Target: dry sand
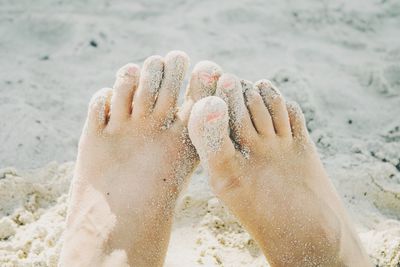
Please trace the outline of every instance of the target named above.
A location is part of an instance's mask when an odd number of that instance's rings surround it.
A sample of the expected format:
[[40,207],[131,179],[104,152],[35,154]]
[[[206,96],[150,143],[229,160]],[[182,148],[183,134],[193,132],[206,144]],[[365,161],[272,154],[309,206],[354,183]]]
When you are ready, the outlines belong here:
[[[172,49],[186,50],[194,63],[205,58],[215,61],[226,70],[248,80],[271,79],[289,99],[298,101],[305,111],[308,127],[332,179],[350,211],[365,246],[377,266],[400,266],[400,2],[396,0],[312,1],[199,1],[138,1],[129,4],[123,1],[34,1],[20,1],[0,0],[0,112],[0,168],[6,168],[0,171],[0,266],[56,266],[60,244],[59,239],[64,227],[67,194],[71,176],[77,143],[86,113],[87,102],[97,89],[113,84],[114,71],[129,61],[139,63],[150,54],[163,54]],[[178,208],[166,266],[268,266],[251,238],[226,211],[210,192],[204,172],[198,169]]]

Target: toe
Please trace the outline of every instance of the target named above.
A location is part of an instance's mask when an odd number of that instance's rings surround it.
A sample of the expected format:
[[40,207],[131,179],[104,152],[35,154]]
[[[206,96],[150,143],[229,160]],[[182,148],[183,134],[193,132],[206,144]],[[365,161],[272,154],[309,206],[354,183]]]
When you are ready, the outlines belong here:
[[266,80],[260,80],[256,85],[271,115],[275,131],[277,135],[283,137],[287,137],[291,136],[291,132],[288,114],[285,101],[282,95],[277,88],[274,87],[270,81]]
[[275,133],[271,117],[265,104],[261,96],[257,90],[253,89],[245,90],[245,96],[246,104],[250,114],[252,122],[258,133],[262,136],[273,136]]
[[242,90],[244,94],[247,91],[252,89],[253,87],[253,83],[250,81],[242,79],[240,82],[241,82]]
[[229,122],[228,109],[226,103],[221,98],[214,96],[209,96],[196,102],[191,112],[188,127],[189,135],[203,163],[205,163],[207,168],[212,169],[219,168],[221,163],[225,162],[233,157],[235,152],[234,146],[229,136],[229,130],[228,132]]
[[111,108],[110,127],[113,127],[113,125],[119,125],[122,120],[129,118],[132,108],[132,101],[134,92],[138,84],[139,76],[139,67],[136,65],[131,63],[124,66],[118,71],[116,75],[116,79],[115,83],[113,87],[113,93],[111,101]]
[[292,101],[287,103],[287,109],[288,111],[291,128],[292,134],[295,140],[302,141],[308,140],[308,132],[306,126],[304,115],[299,105],[295,102],[292,102]]
[[217,81],[222,74],[222,70],[220,66],[213,62],[209,61],[200,61],[194,68],[190,80],[189,84],[186,90],[186,95],[184,104],[179,112],[179,116],[186,125],[192,108],[195,102],[207,96],[210,96],[214,94],[216,90]]
[[189,135],[200,157],[201,161],[205,168],[209,173],[210,181],[210,185],[214,193],[220,195],[235,185],[237,181],[236,177],[231,175],[236,171],[239,164],[238,156],[240,155],[235,149],[232,141],[229,136],[229,117],[228,108],[225,102],[221,98],[214,96],[210,96],[197,101],[192,110],[189,121],[188,126]]
[[249,113],[245,104],[244,99],[242,87],[241,83],[237,77],[231,74],[223,74],[219,80],[217,86],[217,90],[216,95],[220,97],[227,103],[229,112],[230,120],[230,126],[234,140],[244,150],[248,144],[258,135],[251,121]]
[[94,94],[89,104],[88,114],[85,127],[88,131],[99,133],[103,130],[107,123],[110,105],[110,100],[112,93],[112,89],[108,88],[100,89],[96,94]]
[[154,112],[155,116],[164,119],[176,110],[176,104],[180,89],[183,82],[184,77],[189,64],[189,59],[187,55],[183,52],[179,51],[172,51],[165,56],[164,63],[164,75],[161,83],[157,101],[154,108]]
[[134,105],[132,115],[134,117],[144,117],[151,112],[154,106],[155,102],[160,86],[163,75],[164,63],[162,57],[158,56],[151,56],[145,60],[141,72],[139,85],[137,91],[134,96]]

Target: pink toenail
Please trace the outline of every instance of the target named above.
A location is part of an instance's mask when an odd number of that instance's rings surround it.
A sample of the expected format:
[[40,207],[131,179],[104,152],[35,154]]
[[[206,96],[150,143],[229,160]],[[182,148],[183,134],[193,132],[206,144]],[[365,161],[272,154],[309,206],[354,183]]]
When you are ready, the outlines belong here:
[[138,69],[136,66],[129,66],[126,71],[127,74],[130,75],[135,75]]
[[123,67],[117,72],[117,76],[124,78],[125,77],[137,77],[138,71],[139,70],[138,66],[137,66],[133,64],[128,64]]
[[228,89],[233,87],[234,82],[231,80],[227,80],[225,81],[224,81],[222,85],[223,85],[224,88]]
[[200,72],[199,75],[200,78],[204,84],[209,86],[213,84],[212,83],[216,80],[215,77],[216,76],[213,76],[206,72]]
[[207,122],[211,122],[216,120],[220,118],[222,115],[222,113],[214,112],[215,113],[211,113],[207,115],[206,120]]

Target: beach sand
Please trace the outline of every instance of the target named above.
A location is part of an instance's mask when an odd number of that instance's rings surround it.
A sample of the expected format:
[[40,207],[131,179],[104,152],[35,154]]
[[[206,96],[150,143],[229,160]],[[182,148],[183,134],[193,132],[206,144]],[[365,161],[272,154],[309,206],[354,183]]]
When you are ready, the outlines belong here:
[[[203,59],[215,61],[226,71],[248,80],[270,78],[288,98],[299,102],[305,113],[308,128],[334,184],[350,212],[364,245],[376,266],[400,266],[400,34],[400,3],[394,0],[312,1],[190,1],[138,1],[131,3],[120,1],[34,1],[14,1],[0,0],[0,111],[2,116],[0,126],[0,266],[56,266],[60,249],[69,189],[78,142],[90,96],[100,88],[112,85],[115,71],[127,62],[141,63],[147,56],[175,49],[186,51],[194,64]],[[177,209],[166,266],[268,266],[256,244],[209,190],[207,176],[200,166],[195,174]]]

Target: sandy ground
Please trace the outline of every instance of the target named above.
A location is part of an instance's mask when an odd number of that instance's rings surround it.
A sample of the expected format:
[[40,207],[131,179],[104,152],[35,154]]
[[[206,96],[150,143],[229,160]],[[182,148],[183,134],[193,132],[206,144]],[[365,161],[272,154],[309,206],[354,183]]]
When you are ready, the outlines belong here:
[[[22,1],[0,0],[0,148],[0,193],[0,266],[56,266],[67,204],[66,200],[77,144],[90,96],[100,88],[112,85],[115,69],[128,62],[141,62],[150,54],[163,54],[172,49],[185,50],[191,57],[193,65],[202,58],[216,61],[226,70],[250,81],[266,77],[274,81],[289,98],[298,101],[305,111],[307,123],[335,185],[354,218],[363,243],[377,266],[400,266],[400,2],[395,0],[312,1],[308,0],[230,1],[161,1],[94,1]],[[208,188],[206,174],[199,168],[178,209],[166,266],[268,266],[254,242],[213,196]]]

